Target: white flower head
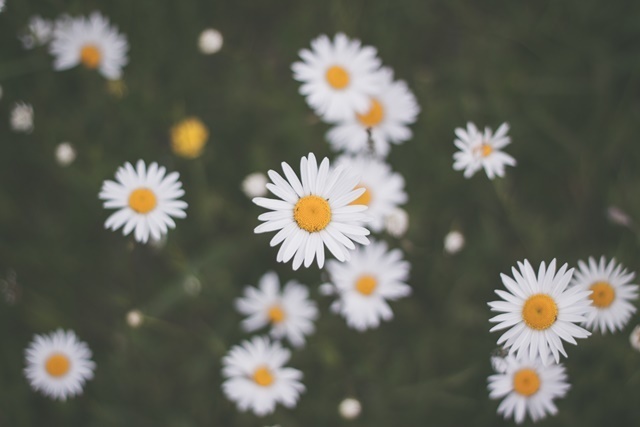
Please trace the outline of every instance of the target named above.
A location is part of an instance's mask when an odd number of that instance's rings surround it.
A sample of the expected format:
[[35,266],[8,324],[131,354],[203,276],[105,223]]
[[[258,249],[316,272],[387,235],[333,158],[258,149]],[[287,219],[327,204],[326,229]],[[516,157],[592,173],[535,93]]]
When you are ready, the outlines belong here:
[[268,182],[267,176],[260,172],[256,172],[248,175],[242,182],[242,189],[246,196],[251,198],[256,197],[261,197],[266,196],[268,191],[266,186]]
[[241,323],[244,331],[251,332],[269,325],[271,326],[270,335],[277,339],[286,337],[296,348],[305,344],[305,335],[310,335],[314,330],[314,321],[318,315],[318,311],[314,302],[309,299],[309,293],[307,288],[295,281],[289,281],[281,291],[279,278],[275,272],[268,272],[260,279],[258,288],[250,287],[245,287],[243,298],[237,299],[235,304],[238,311],[248,317]]
[[175,228],[175,223],[172,217],[185,218],[186,214],[187,203],[178,199],[185,194],[177,172],[166,175],[166,168],[158,166],[154,161],[147,168],[144,161],[139,160],[135,168],[128,162],[117,170],[115,177],[117,182],[109,180],[104,181],[99,197],[104,201],[104,207],[110,209],[119,209],[105,221],[105,228],[116,230],[123,226],[123,234],[128,236],[133,230],[136,241],[146,243],[150,236],[157,241],[168,232],[168,228]]
[[444,243],[444,249],[447,253],[451,254],[455,254],[463,249],[465,244],[465,240],[464,236],[461,232],[456,230],[452,230],[445,236]]
[[377,52],[375,48],[368,46],[361,46],[360,40],[350,39],[342,33],[337,33],[332,41],[325,35],[320,36],[311,42],[311,50],[304,49],[299,52],[302,61],[294,63],[292,67],[295,79],[303,83],[300,89],[300,93],[305,96],[308,104],[320,116],[325,120],[331,122],[346,119],[356,113],[365,114],[370,106],[370,96],[377,94],[380,89],[381,76],[379,70],[381,63],[377,56]]
[[385,216],[384,221],[384,225],[387,232],[392,236],[397,238],[403,236],[406,232],[408,228],[409,224],[409,214],[403,209],[399,207],[395,207]]
[[267,337],[254,337],[249,341],[245,341],[238,345],[233,347],[223,359],[223,375],[226,379],[222,386],[223,391],[228,398],[236,403],[239,410],[244,411],[250,410],[259,416],[264,416],[274,411],[277,403],[281,403],[289,409],[296,406],[300,394],[306,389],[300,381],[302,377],[302,371],[284,366],[290,358],[290,351],[281,347],[279,342],[271,342]]
[[202,31],[199,37],[198,42],[199,49],[203,54],[208,55],[216,53],[222,48],[223,44],[223,37],[221,33],[217,30],[209,28]]
[[118,32],[117,28],[111,25],[108,19],[98,12],[94,12],[88,17],[72,18],[64,17],[55,27],[52,41],[50,45],[50,52],[54,57],[54,70],[64,70],[72,68],[80,64],[89,69],[97,69],[106,79],[115,80],[122,77],[122,68],[128,63],[127,52],[129,48],[126,37]]
[[33,131],[34,127],[34,110],[31,104],[29,104],[22,102],[18,102],[14,104],[14,105],[10,115],[10,123],[12,130],[16,132],[29,133]]
[[74,332],[59,330],[47,335],[36,335],[25,352],[26,362],[25,374],[33,388],[52,398],[62,400],[81,394],[86,381],[93,378],[93,372],[96,364],[91,360],[92,355],[89,347],[78,339]]
[[585,291],[592,291],[589,297],[592,303],[587,315],[586,327],[592,331],[611,332],[622,329],[629,321],[636,308],[631,302],[638,299],[638,285],[629,283],[635,278],[635,273],[629,272],[613,259],[607,263],[603,255],[597,263],[593,257],[589,257],[588,264],[583,261],[578,261],[579,268],[576,272],[571,285]]
[[388,321],[393,318],[393,313],[387,301],[392,301],[408,296],[411,292],[411,288],[405,283],[409,276],[410,264],[404,260],[402,252],[398,249],[388,250],[387,243],[373,241],[370,245],[356,250],[350,260],[344,263],[333,261],[327,262],[327,271],[338,298],[331,307],[333,311],[342,315],[346,319],[348,326],[361,331],[379,326],[381,320]]
[[75,149],[71,143],[67,142],[64,142],[59,144],[56,148],[55,152],[55,156],[57,163],[61,166],[67,166],[71,164],[75,160],[77,155]]
[[126,316],[126,320],[128,325],[132,328],[137,328],[141,326],[144,321],[144,316],[141,311],[135,309],[130,311],[129,311]]
[[54,27],[54,23],[50,20],[44,19],[36,14],[30,18],[25,32],[19,36],[19,38],[25,49],[32,49],[37,46],[41,46],[46,44],[51,40]]
[[356,419],[360,415],[362,408],[360,401],[354,398],[346,398],[340,402],[339,407],[339,412],[342,418],[349,420]]
[[503,399],[498,408],[498,413],[503,415],[506,419],[514,418],[517,423],[522,423],[527,413],[534,422],[541,420],[549,414],[556,414],[558,411],[553,399],[564,397],[570,388],[564,366],[560,364],[545,365],[538,359],[531,359],[526,356],[520,359],[508,355],[504,360],[506,365],[504,371],[488,377],[490,395],[491,399]]
[[637,325],[633,330],[629,337],[630,343],[633,348],[638,351],[640,351],[640,325]]
[[453,144],[461,151],[454,153],[454,170],[464,170],[464,177],[469,178],[483,167],[490,180],[497,176],[502,178],[505,174],[505,166],[515,166],[517,160],[500,150],[511,143],[511,139],[507,135],[509,128],[508,123],[503,123],[494,134],[490,128],[486,127],[484,133],[480,132],[473,123],[468,122],[466,130],[461,128],[456,128],[455,132],[457,136]]
[[325,261],[324,246],[341,262],[350,258],[350,251],[355,249],[354,242],[365,245],[370,243],[366,236],[371,233],[360,225],[368,219],[363,212],[368,208],[364,205],[350,204],[364,193],[365,188],[355,188],[360,179],[343,168],[330,169],[329,159],[325,158],[318,167],[315,155],[311,153],[306,157],[302,157],[300,167],[301,181],[287,162],[282,162],[282,167],[287,180],[271,169],[268,174],[273,183],[268,183],[267,188],[280,200],[258,197],[253,199],[253,203],[273,211],[262,214],[257,218],[265,222],[254,229],[255,234],[279,230],[270,243],[271,247],[282,243],[276,258],[277,262],[287,262],[293,258],[293,269],[297,270],[303,263],[308,268],[315,258],[320,269]]
[[0,12],[2,12],[4,10],[5,6],[5,0],[0,0]]
[[509,349],[509,354],[516,353],[519,359],[526,356],[532,359],[539,356],[546,366],[551,362],[549,357],[551,353],[555,362],[559,362],[560,354],[567,356],[561,340],[577,345],[575,338],[587,338],[591,333],[576,324],[584,322],[590,306],[589,291],[583,291],[577,287],[567,288],[573,274],[573,269],[568,269],[565,263],[556,273],[556,259],[549,262],[548,269],[542,261],[537,276],[528,261],[518,262],[519,271],[512,267],[513,278],[501,273],[502,281],[508,291],[496,290],[496,294],[504,300],[488,303],[492,310],[502,313],[490,319],[490,322],[497,323],[490,331],[508,329],[498,340],[497,344]]

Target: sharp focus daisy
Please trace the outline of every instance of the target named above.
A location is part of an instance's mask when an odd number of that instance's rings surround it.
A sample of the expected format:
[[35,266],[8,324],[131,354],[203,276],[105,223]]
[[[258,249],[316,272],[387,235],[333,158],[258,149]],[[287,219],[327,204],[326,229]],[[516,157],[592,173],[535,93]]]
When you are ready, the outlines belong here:
[[541,420],[549,414],[555,415],[558,411],[553,399],[564,397],[570,388],[564,366],[560,364],[553,364],[545,366],[539,359],[531,359],[525,356],[521,360],[509,355],[504,360],[505,364],[505,371],[489,376],[489,387],[491,399],[503,399],[498,408],[498,413],[503,415],[506,419],[514,418],[517,423],[522,423],[527,413],[534,422]]
[[490,319],[490,322],[497,323],[490,331],[509,329],[498,339],[497,344],[509,349],[509,354],[517,353],[518,359],[527,356],[533,360],[538,354],[545,365],[551,362],[549,356],[553,354],[553,359],[558,362],[561,354],[567,357],[562,341],[576,344],[575,338],[587,338],[591,333],[576,324],[584,322],[590,307],[589,291],[584,291],[577,287],[567,288],[573,274],[573,269],[568,269],[565,263],[556,273],[556,262],[554,258],[547,267],[543,261],[540,265],[537,276],[527,259],[522,263],[518,262],[519,271],[512,267],[513,278],[501,273],[502,281],[508,291],[496,290],[496,294],[504,300],[489,303],[491,310],[502,313]]
[[86,381],[93,378],[93,372],[96,364],[91,360],[92,354],[86,343],[80,341],[73,331],[58,330],[48,335],[36,335],[25,352],[26,362],[25,374],[33,388],[52,398],[62,400],[81,394]]
[[404,81],[393,81],[393,71],[385,67],[380,72],[381,76],[380,89],[376,95],[370,97],[368,109],[363,113],[353,114],[341,121],[327,133],[327,138],[334,149],[354,153],[368,152],[372,149],[375,154],[382,157],[386,156],[390,149],[390,144],[399,144],[411,138],[412,132],[408,125],[414,123],[420,110],[415,97]]
[[118,32],[117,28],[109,24],[109,20],[98,12],[93,12],[88,19],[84,17],[76,18],[65,18],[61,24],[55,26],[53,37],[50,47],[50,52],[54,57],[54,70],[64,70],[72,68],[80,64],[89,69],[97,69],[105,78],[113,80],[121,78],[122,68],[128,63],[127,52],[129,47],[126,37]]
[[228,398],[236,403],[239,410],[244,411],[250,410],[261,417],[274,411],[276,404],[280,403],[286,407],[291,408],[295,406],[301,393],[306,389],[300,381],[302,377],[302,371],[284,366],[290,358],[290,351],[281,347],[278,342],[271,343],[267,337],[255,337],[250,341],[245,341],[238,345],[233,347],[223,359],[223,375],[226,379],[222,386],[224,392]]
[[260,279],[258,288],[246,287],[244,291],[244,297],[236,300],[236,308],[243,314],[248,316],[242,323],[242,327],[249,332],[254,331],[268,325],[272,326],[270,334],[275,338],[280,339],[286,337],[294,346],[299,347],[305,343],[305,335],[311,334],[314,330],[314,321],[318,315],[318,311],[314,302],[309,299],[308,289],[295,281],[289,281],[281,292],[279,279],[276,273],[268,272]]
[[338,33],[332,42],[325,34],[320,36],[311,42],[312,50],[302,49],[299,54],[303,61],[292,64],[295,79],[303,83],[299,92],[306,97],[307,102],[319,116],[328,121],[337,121],[351,117],[354,113],[367,114],[370,104],[370,97],[378,93],[380,89],[381,76],[379,70],[381,63],[377,56],[377,52],[375,48],[368,46],[362,46],[359,40],[352,40],[342,33]]
[[177,172],[166,175],[166,169],[154,162],[147,167],[144,161],[139,160],[135,169],[129,162],[118,169],[115,176],[117,182],[109,180],[104,182],[99,197],[104,201],[104,207],[119,209],[105,221],[105,228],[116,230],[123,226],[123,234],[127,235],[133,231],[135,239],[139,242],[146,243],[150,236],[155,240],[159,240],[171,228],[175,228],[175,223],[172,217],[185,218],[186,214],[187,203],[178,199],[185,194]]
[[629,321],[636,309],[632,302],[638,298],[638,286],[630,283],[635,277],[635,273],[626,270],[613,259],[607,263],[604,256],[597,262],[592,256],[588,260],[588,264],[583,261],[578,262],[579,268],[575,274],[571,284],[585,291],[591,291],[590,297],[592,304],[587,314],[586,327],[591,330],[603,332],[621,330]]
[[358,177],[341,167],[330,169],[329,159],[325,158],[318,167],[315,156],[311,153],[306,157],[302,157],[300,167],[301,181],[287,163],[283,162],[282,167],[287,180],[271,169],[268,174],[273,183],[268,183],[267,188],[281,200],[258,197],[253,199],[254,204],[272,210],[257,217],[264,223],[255,228],[255,234],[279,230],[270,243],[272,247],[282,243],[276,258],[278,262],[287,262],[293,258],[293,270],[298,269],[304,261],[305,267],[309,267],[315,258],[320,269],[324,264],[325,257],[324,250],[325,245],[340,262],[350,258],[349,250],[355,249],[354,242],[367,245],[369,231],[360,225],[368,219],[363,212],[367,209],[367,205],[355,205],[351,203],[365,192],[365,188],[355,188],[359,181]]
[[464,170],[464,177],[469,178],[483,167],[488,177],[492,179],[497,176],[502,178],[505,173],[505,166],[515,166],[517,160],[500,150],[511,143],[511,139],[506,135],[510,127],[504,122],[493,135],[491,128],[486,127],[484,133],[479,131],[473,123],[467,123],[467,129],[458,128],[454,129],[457,136],[454,143],[460,151],[454,154],[454,163],[453,168],[456,170]]
[[346,319],[348,326],[361,331],[379,326],[381,320],[387,321],[393,319],[393,314],[387,300],[396,300],[411,294],[411,288],[405,283],[409,276],[410,264],[403,259],[402,252],[398,249],[388,250],[386,242],[372,242],[369,246],[358,249],[353,255],[350,261],[343,263],[332,261],[327,262],[327,271],[330,277],[330,281],[338,298],[332,306],[332,310],[342,315]]
[[381,232],[384,228],[385,217],[391,214],[396,207],[407,202],[407,195],[404,190],[405,182],[400,174],[392,171],[391,167],[384,161],[368,156],[353,157],[349,156],[341,156],[336,160],[336,165],[352,172],[361,177],[356,188],[365,188],[365,192],[357,199],[351,202],[354,206],[359,204],[368,206],[367,214],[369,218],[368,227],[375,232]]

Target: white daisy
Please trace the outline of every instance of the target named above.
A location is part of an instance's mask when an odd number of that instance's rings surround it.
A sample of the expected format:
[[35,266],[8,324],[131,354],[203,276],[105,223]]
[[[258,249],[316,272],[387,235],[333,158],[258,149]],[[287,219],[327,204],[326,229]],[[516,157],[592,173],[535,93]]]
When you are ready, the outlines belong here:
[[270,243],[271,247],[282,243],[276,258],[278,262],[287,262],[293,258],[293,270],[298,269],[302,263],[308,268],[316,257],[319,268],[322,268],[325,259],[324,246],[341,262],[350,258],[349,250],[355,249],[354,241],[361,244],[368,244],[368,230],[360,225],[367,220],[364,212],[368,206],[350,204],[365,192],[364,188],[355,189],[360,178],[339,167],[330,170],[329,160],[325,158],[318,167],[315,156],[311,153],[306,157],[301,158],[301,182],[291,167],[282,161],[282,167],[287,180],[271,169],[268,174],[273,183],[267,184],[267,188],[281,200],[258,197],[253,199],[253,203],[274,211],[260,215],[258,219],[265,222],[254,229],[255,234],[279,230]]
[[398,238],[403,236],[407,232],[409,224],[409,215],[406,210],[396,207],[391,210],[384,218],[384,225],[387,232],[392,236]]
[[454,143],[461,151],[454,153],[454,170],[464,170],[464,177],[469,178],[483,167],[488,177],[492,180],[495,176],[503,177],[505,173],[505,166],[516,166],[516,160],[509,155],[500,150],[512,142],[510,137],[506,136],[509,129],[508,123],[504,123],[499,127],[494,135],[490,128],[486,127],[484,133],[480,132],[473,123],[468,122],[466,131],[461,128],[456,128],[455,132],[458,138],[455,139]]
[[459,252],[464,248],[465,244],[465,237],[461,232],[456,230],[452,230],[445,236],[444,243],[444,248],[445,252],[453,255]]
[[221,33],[217,30],[212,28],[207,28],[201,32],[198,41],[198,45],[199,49],[202,53],[206,55],[210,55],[218,52],[222,47],[223,43],[223,37]]
[[187,203],[178,199],[185,194],[177,172],[170,173],[165,177],[166,169],[154,162],[147,168],[144,161],[138,160],[135,170],[129,162],[118,169],[115,175],[117,182],[106,180],[98,197],[104,201],[104,207],[119,209],[105,221],[105,228],[116,230],[124,225],[123,234],[127,235],[135,229],[134,236],[138,242],[146,243],[151,235],[153,239],[158,240],[171,228],[175,228],[175,223],[172,217],[185,218],[186,214]]
[[249,316],[242,323],[243,330],[251,332],[271,324],[271,335],[278,339],[285,337],[296,347],[304,345],[306,335],[310,335],[314,330],[313,321],[318,317],[318,311],[314,302],[309,299],[308,289],[295,281],[289,281],[281,292],[279,279],[276,273],[268,272],[259,280],[259,288],[246,287],[244,291],[244,297],[236,300],[236,307],[240,313]]
[[[369,98],[369,107],[364,113],[354,114],[342,120],[327,133],[327,137],[333,149],[356,153],[368,152],[371,148],[377,156],[386,157],[390,149],[390,144],[399,144],[411,138],[412,132],[408,125],[414,123],[420,110],[415,97],[404,81],[393,81],[393,71],[386,67],[380,70],[380,88],[377,94]],[[371,139],[373,146],[369,147]]]
[[61,142],[56,148],[55,152],[55,156],[56,160],[60,166],[67,166],[71,164],[75,160],[77,155],[76,151],[74,147],[71,143],[67,142]]
[[290,351],[281,347],[280,342],[271,343],[267,337],[255,337],[250,341],[245,341],[238,345],[233,347],[223,359],[223,376],[227,379],[222,385],[223,391],[229,399],[235,402],[240,410],[245,411],[250,410],[259,416],[263,416],[274,411],[276,403],[281,403],[286,407],[291,408],[295,406],[300,394],[306,389],[300,381],[302,377],[302,372],[296,369],[283,367],[290,357]]
[[241,186],[243,191],[247,197],[260,197],[264,196],[268,194],[267,188],[268,178],[263,173],[259,172],[248,174],[242,182]]
[[347,325],[360,331],[379,326],[381,320],[387,321],[393,318],[393,313],[386,300],[396,300],[411,294],[411,288],[405,283],[409,276],[410,264],[404,260],[402,252],[398,249],[388,250],[387,243],[373,241],[370,245],[355,251],[350,261],[343,263],[332,261],[327,262],[327,271],[329,275],[331,284],[338,295],[338,300],[333,303],[331,309],[346,318]]
[[53,39],[50,45],[50,52],[54,57],[54,70],[65,70],[81,64],[90,69],[97,69],[105,78],[113,80],[119,79],[122,74],[122,68],[128,63],[127,52],[129,47],[126,37],[118,32],[115,26],[110,25],[109,20],[96,11],[87,18],[83,17],[63,20],[61,25],[56,25],[53,34]]
[[18,132],[29,133],[33,131],[34,127],[34,110],[32,105],[22,102],[18,102],[14,104],[14,105],[10,114],[10,124],[13,131]]
[[561,339],[575,345],[575,338],[587,338],[591,333],[575,324],[585,321],[590,306],[589,291],[584,291],[576,287],[567,288],[573,274],[573,269],[567,270],[567,263],[556,272],[556,259],[549,263],[548,269],[542,261],[536,278],[534,270],[526,259],[523,264],[518,262],[519,271],[512,267],[513,279],[501,273],[501,279],[508,291],[496,290],[496,294],[504,300],[488,303],[492,310],[503,313],[491,318],[489,322],[498,323],[490,331],[509,329],[498,339],[497,344],[509,349],[509,354],[517,353],[518,359],[528,355],[533,360],[538,354],[545,365],[550,363],[549,354],[558,362],[561,354],[567,357]]
[[637,325],[632,331],[632,332],[629,337],[629,340],[631,345],[635,350],[640,351],[640,325]]
[[299,52],[302,62],[297,62],[292,65],[295,79],[303,83],[300,89],[300,93],[305,96],[308,104],[319,116],[328,121],[341,120],[350,117],[355,113],[366,113],[370,105],[370,96],[374,95],[379,92],[381,76],[379,70],[381,63],[377,56],[377,50],[370,46],[362,46],[359,40],[352,40],[342,33],[338,33],[332,42],[326,35],[322,35],[315,39],[311,43],[312,50],[304,49]]
[[506,364],[506,371],[488,377],[489,382],[490,398],[495,399],[503,399],[498,408],[498,413],[503,415],[506,419],[513,417],[517,423],[522,423],[527,412],[534,422],[545,418],[547,414],[556,414],[558,410],[554,403],[554,399],[565,396],[570,387],[564,366],[560,364],[553,364],[546,366],[537,358],[531,359],[525,356],[521,360],[508,355],[504,360]]
[[25,352],[26,362],[25,374],[33,388],[55,399],[64,400],[69,397],[81,394],[86,381],[93,378],[93,372],[96,364],[91,360],[92,354],[86,343],[79,341],[74,332],[59,330],[47,335],[36,335]]
[[635,277],[635,273],[629,272],[613,259],[608,263],[603,255],[598,263],[594,258],[589,257],[588,264],[582,261],[578,261],[579,268],[573,278],[572,285],[586,291],[593,291],[589,296],[592,303],[587,315],[586,327],[593,331],[599,331],[603,333],[607,331],[614,332],[623,328],[629,321],[636,309],[631,301],[638,299],[638,286],[630,283]]
[[19,38],[25,49],[31,49],[37,46],[41,46],[46,44],[51,40],[54,27],[54,23],[37,15],[30,18],[25,32],[19,36]]

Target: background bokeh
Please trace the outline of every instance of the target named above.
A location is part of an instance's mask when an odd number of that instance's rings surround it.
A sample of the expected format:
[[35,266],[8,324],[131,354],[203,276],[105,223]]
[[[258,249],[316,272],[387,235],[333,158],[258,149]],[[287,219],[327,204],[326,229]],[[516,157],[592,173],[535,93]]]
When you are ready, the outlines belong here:
[[[632,2],[570,1],[354,0],[270,1],[10,0],[0,19],[0,275],[0,426],[239,426],[411,426],[506,425],[487,396],[486,379],[498,334],[489,334],[489,302],[504,273],[518,260],[574,262],[590,255],[614,256],[632,270],[638,269],[638,229],[610,223],[606,208],[617,205],[633,218],[640,218],[640,149],[636,148],[640,110],[640,4]],[[278,168],[281,161],[297,164],[302,155],[333,156],[323,137],[328,128],[309,111],[289,68],[300,50],[319,34],[341,31],[377,47],[383,62],[409,83],[422,108],[412,140],[392,150],[388,162],[406,178],[411,225],[404,239],[384,238],[404,251],[412,266],[413,296],[393,304],[395,320],[363,335],[347,328],[343,320],[328,312],[329,300],[316,292],[323,276],[316,267],[297,272],[275,262],[276,249],[268,248],[269,235],[253,235],[260,210],[241,192],[240,183],[248,173]],[[263,419],[240,413],[221,393],[220,359],[230,347],[246,338],[231,302],[270,269],[308,284],[322,311],[316,332],[301,351],[295,351],[290,365],[303,370],[307,390],[295,410],[281,409]],[[628,335],[638,317],[620,334],[596,335],[571,348],[566,363],[573,389],[558,403],[560,414],[543,422],[548,426],[631,426],[640,424],[640,354],[629,346]],[[97,197],[103,179],[111,179],[118,165],[141,158],[180,172],[190,209],[162,249],[135,244],[132,237],[104,230],[107,214]],[[63,13],[86,14],[99,9],[126,34],[131,45],[123,95],[115,94],[99,74],[80,68],[54,73],[46,48],[25,51],[16,37],[33,13],[52,19]],[[23,375],[23,352],[33,335],[59,328],[73,329],[92,348],[98,370],[82,396],[61,404],[32,391]],[[509,121],[513,143],[506,150],[519,161],[503,180],[491,181],[481,172],[468,181],[452,169],[454,129],[469,121],[494,127]],[[191,114],[200,117],[212,131],[204,156],[193,161],[174,157],[169,148],[169,128]],[[30,135],[11,132],[8,117],[14,101],[33,103],[36,129]],[[210,57],[199,53],[196,39],[206,26],[220,30],[226,40],[222,51]],[[355,422],[340,419],[336,406],[346,395],[360,398],[364,412]],[[443,237],[454,227],[466,234],[467,246],[456,256],[443,252]],[[53,150],[62,140],[74,143],[78,159],[66,169],[56,163]],[[147,316],[141,328],[129,328],[124,317],[133,308]]]

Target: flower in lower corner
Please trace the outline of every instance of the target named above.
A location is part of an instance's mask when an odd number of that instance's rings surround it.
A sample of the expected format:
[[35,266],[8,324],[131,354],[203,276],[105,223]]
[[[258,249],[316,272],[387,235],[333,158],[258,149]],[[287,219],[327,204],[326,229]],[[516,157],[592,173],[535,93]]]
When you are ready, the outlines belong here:
[[500,150],[511,143],[511,138],[506,135],[509,129],[508,123],[503,123],[494,134],[490,128],[486,127],[484,133],[479,131],[475,125],[469,122],[466,130],[462,128],[455,128],[456,137],[454,143],[460,151],[454,153],[454,170],[464,170],[464,177],[469,178],[483,167],[490,180],[497,176],[502,178],[505,173],[505,166],[516,166],[516,159]]
[[290,358],[291,353],[277,342],[271,342],[267,337],[255,337],[249,341],[245,341],[233,347],[223,359],[223,375],[226,379],[222,385],[222,389],[227,397],[235,403],[240,411],[251,411],[260,417],[273,412],[277,403],[289,408],[295,407],[301,393],[305,391],[305,387],[300,381],[302,377],[302,371],[284,366]]
[[128,162],[116,171],[116,181],[106,180],[98,197],[104,201],[104,207],[119,209],[105,221],[105,228],[116,230],[123,226],[123,234],[128,236],[133,230],[135,240],[142,243],[146,243],[150,236],[157,241],[168,232],[168,228],[175,228],[175,221],[171,218],[186,218],[187,203],[178,199],[185,194],[177,172],[166,175],[166,169],[154,162],[147,167],[144,161],[139,160],[135,168]]
[[183,120],[176,124],[171,129],[171,148],[173,153],[181,157],[192,159],[200,156],[209,138],[209,131],[205,124],[199,119],[195,117],[191,117]]
[[560,364],[545,365],[537,358],[532,359],[525,357],[518,359],[512,356],[508,356],[504,359],[505,365],[505,371],[492,375],[488,378],[489,383],[490,399],[503,399],[498,408],[498,413],[503,415],[505,419],[514,418],[517,423],[522,423],[527,413],[534,422],[541,420],[549,414],[555,415],[558,411],[553,399],[564,397],[570,388],[564,366]]
[[267,189],[279,199],[258,197],[253,199],[253,203],[273,211],[259,215],[258,219],[265,222],[254,229],[255,234],[279,230],[270,242],[271,247],[282,243],[276,258],[277,262],[287,262],[293,258],[293,269],[297,270],[303,263],[308,268],[315,259],[321,269],[325,261],[324,246],[341,262],[350,258],[350,251],[355,249],[354,242],[366,245],[369,241],[366,236],[370,234],[368,230],[360,225],[368,220],[363,212],[367,209],[367,205],[356,205],[350,204],[365,192],[364,188],[355,188],[360,179],[343,168],[330,169],[329,159],[325,158],[318,167],[315,155],[311,153],[306,157],[302,157],[300,167],[301,181],[287,162],[281,162],[286,179],[271,169],[268,174],[272,182],[267,184]]
[[314,302],[309,299],[309,292],[305,286],[294,281],[289,281],[280,291],[280,282],[276,273],[268,272],[260,279],[258,288],[250,287],[245,288],[243,297],[236,300],[235,305],[239,312],[248,316],[242,323],[243,329],[250,332],[260,329],[267,325],[271,326],[270,334],[276,339],[287,338],[294,346],[299,347],[305,344],[305,336],[311,334],[314,330],[314,321],[318,315],[318,311]]
[[25,374],[33,389],[39,391],[52,398],[62,400],[81,394],[86,381],[93,378],[93,372],[96,364],[91,360],[92,354],[87,344],[79,340],[74,332],[59,330],[47,335],[36,335],[25,352],[26,362]]
[[637,310],[631,302],[638,299],[638,285],[629,283],[635,278],[635,273],[629,272],[621,265],[616,263],[616,259],[611,259],[608,263],[603,255],[597,263],[593,257],[589,257],[588,264],[583,261],[578,261],[579,268],[573,278],[572,285],[584,291],[592,291],[589,297],[592,303],[587,315],[585,326],[591,331],[614,332],[623,328]]

